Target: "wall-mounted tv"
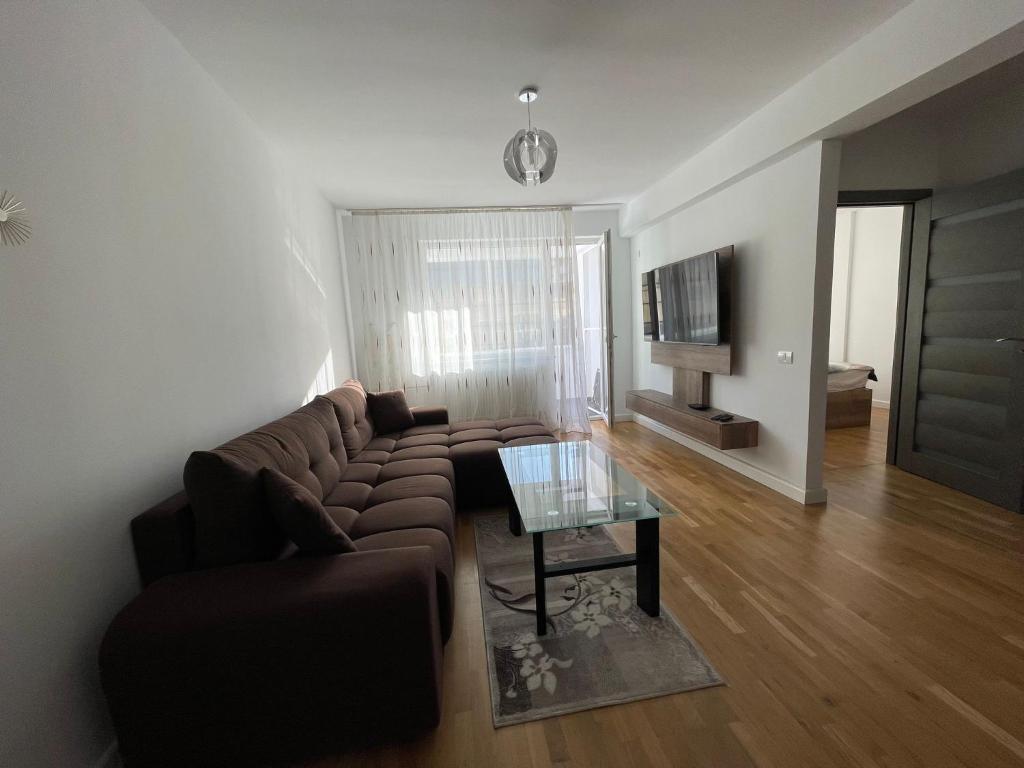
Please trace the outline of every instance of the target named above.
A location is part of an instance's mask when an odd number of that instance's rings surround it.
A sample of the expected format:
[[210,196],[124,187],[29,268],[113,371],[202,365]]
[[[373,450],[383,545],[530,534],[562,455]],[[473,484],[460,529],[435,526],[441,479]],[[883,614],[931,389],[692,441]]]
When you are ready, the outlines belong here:
[[659,267],[642,275],[641,286],[645,340],[706,345],[719,345],[729,342],[732,245],[721,249]]

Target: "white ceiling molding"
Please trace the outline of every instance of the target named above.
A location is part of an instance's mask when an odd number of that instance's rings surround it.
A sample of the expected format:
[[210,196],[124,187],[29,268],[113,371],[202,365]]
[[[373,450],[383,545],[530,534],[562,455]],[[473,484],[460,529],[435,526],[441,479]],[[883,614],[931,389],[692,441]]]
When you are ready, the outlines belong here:
[[1017,0],[916,0],[679,166],[621,208],[620,229],[628,237],[666,217],[759,170],[812,141],[842,136],[869,126],[1024,51],[1024,2]]

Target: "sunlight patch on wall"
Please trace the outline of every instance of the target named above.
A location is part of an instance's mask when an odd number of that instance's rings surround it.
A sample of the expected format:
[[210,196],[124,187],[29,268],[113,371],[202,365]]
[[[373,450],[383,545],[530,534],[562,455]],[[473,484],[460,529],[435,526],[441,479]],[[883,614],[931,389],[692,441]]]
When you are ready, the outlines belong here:
[[309,403],[318,395],[330,391],[336,387],[335,380],[335,373],[333,357],[333,350],[329,349],[325,358],[317,371],[313,380],[307,391],[303,404]]
[[326,298],[326,292],[324,287],[314,270],[312,265],[307,257],[303,248],[290,229],[284,239],[285,246],[307,274],[322,297]]

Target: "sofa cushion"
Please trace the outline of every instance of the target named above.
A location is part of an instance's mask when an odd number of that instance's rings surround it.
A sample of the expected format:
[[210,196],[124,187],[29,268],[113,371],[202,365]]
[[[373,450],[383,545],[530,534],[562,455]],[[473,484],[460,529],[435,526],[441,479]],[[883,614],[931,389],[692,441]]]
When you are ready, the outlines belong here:
[[511,418],[501,419],[496,421],[494,427],[500,431],[511,427],[532,425],[541,424],[541,422],[535,418],[529,417],[513,417]]
[[501,433],[495,429],[491,428],[479,428],[452,433],[449,438],[449,446],[455,446],[459,444],[472,441],[489,440],[501,440]]
[[202,568],[230,565],[250,561],[273,559],[284,546],[286,538],[266,506],[259,474],[259,467],[220,452],[198,451],[190,455],[185,465],[184,481],[195,523],[195,563]]
[[349,458],[355,457],[374,436],[374,426],[368,413],[365,390],[358,381],[348,380],[339,387],[321,396],[332,404],[339,424],[343,444]]
[[511,440],[504,445],[510,447],[558,443],[558,439],[550,435],[544,436],[537,436],[518,438]]
[[519,438],[543,436],[544,437],[551,437],[551,432],[545,426],[538,424],[533,425],[525,425],[508,427],[500,431],[501,439],[505,442]]
[[441,625],[442,642],[447,642],[451,635],[453,626],[454,594],[453,572],[454,568],[449,540],[441,531],[428,528],[418,528],[384,532],[366,536],[358,540],[357,547],[362,551],[389,549],[397,549],[420,546],[428,546],[432,551],[436,569],[438,608]]
[[449,450],[449,455],[457,471],[460,463],[473,462],[481,455],[491,455],[497,459],[497,450],[504,447],[504,443],[496,439],[482,440],[470,441],[453,446]]
[[508,484],[497,451],[505,445],[499,440],[476,440],[450,447],[450,456],[454,466],[459,503],[463,509],[467,509],[504,504],[508,502]]
[[379,465],[384,465],[390,460],[391,452],[380,450],[365,450],[357,454],[354,458],[350,459],[351,463],[369,463]]
[[364,450],[371,451],[381,451],[389,453],[393,451],[398,438],[392,438],[381,436],[377,436],[368,442]]
[[324,506],[335,506],[348,507],[358,511],[365,508],[368,499],[373,489],[372,485],[356,482],[340,482],[327,495],[323,501]]
[[447,424],[423,424],[405,430],[401,433],[401,437],[410,437],[425,434],[449,434],[451,427]]
[[365,509],[353,523],[350,532],[353,539],[358,540],[365,536],[388,531],[412,528],[432,528],[443,532],[454,543],[454,533],[453,512],[444,500],[432,497],[415,497],[385,502]]
[[319,398],[289,414],[229,441],[211,452],[198,455],[186,464],[184,476],[186,489],[196,515],[197,564],[204,567],[271,558],[278,554],[286,539],[266,508],[263,487],[258,475],[260,467],[271,467],[305,487],[319,500],[337,483],[348,461],[334,407],[329,401]]
[[337,526],[351,536],[350,530],[360,513],[356,510],[348,507],[340,506],[324,506],[325,511],[331,518]]
[[403,477],[383,482],[374,488],[367,500],[366,507],[374,506],[389,501],[421,497],[433,497],[442,499],[447,502],[453,512],[455,508],[453,488],[447,478],[439,475],[419,475],[410,477]]
[[447,434],[429,433],[408,437],[404,437],[395,443],[395,451],[407,448],[430,445],[449,446],[449,437]]
[[452,462],[446,458],[423,458],[392,461],[380,469],[379,483],[403,477],[426,475],[440,475],[448,479],[454,489],[455,485],[454,472]]
[[[340,475],[347,463],[347,455],[344,450],[340,428],[335,414],[330,404],[322,400],[314,401],[285,416],[259,428],[254,432],[273,436],[285,453],[274,462],[256,462],[263,466],[271,466],[309,489],[319,499],[340,479]],[[227,449],[237,441],[231,441],[221,448]]]
[[492,420],[476,420],[472,421],[465,421],[452,424],[450,430],[450,434],[471,430],[482,429],[495,429],[495,422]]
[[334,521],[311,491],[273,468],[265,467],[259,471],[268,507],[276,522],[301,552],[309,554],[337,554],[356,551],[351,539]]
[[394,462],[412,459],[435,458],[449,458],[449,449],[447,446],[435,445],[426,445],[404,448],[396,451],[391,454],[389,462]]
[[407,403],[404,391],[400,390],[391,390],[384,392],[367,394],[367,401],[371,417],[377,431],[383,433],[396,432],[413,427],[416,422],[412,412]]
[[377,484],[379,475],[381,468],[380,464],[368,463],[350,463],[342,474],[341,481],[346,482],[364,483],[372,486]]

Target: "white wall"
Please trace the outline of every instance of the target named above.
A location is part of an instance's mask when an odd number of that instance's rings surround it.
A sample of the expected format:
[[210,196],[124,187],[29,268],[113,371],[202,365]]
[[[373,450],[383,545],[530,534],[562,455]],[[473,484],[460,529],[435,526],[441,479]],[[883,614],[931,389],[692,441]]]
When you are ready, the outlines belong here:
[[852,263],[852,248],[853,242],[851,228],[853,220],[846,209],[839,209],[836,215],[836,224],[834,242],[834,256],[832,286],[829,343],[829,361],[841,361],[845,360],[848,323],[848,302],[850,271]]
[[[674,435],[686,444],[797,499],[812,501],[822,499],[821,466],[828,322],[819,323],[820,331],[814,331],[816,302],[828,312],[827,296],[830,286],[838,161],[838,147],[818,142],[742,180],[648,228],[632,239],[633,269],[632,294],[638,296],[640,274],[654,267],[733,243],[736,247],[734,289],[734,375],[711,377],[711,404],[760,421],[759,445],[755,448],[722,452]],[[640,302],[634,303],[635,387],[671,392],[672,368],[650,363],[650,345],[642,341]],[[794,365],[780,366],[775,358],[778,350],[794,351]],[[637,416],[647,426],[655,423]]]
[[910,188],[938,189],[966,185],[1019,168],[1024,167],[1024,57],[1017,57],[953,88],[844,139],[843,144],[840,183],[843,190]]
[[87,766],[96,764],[114,739],[98,683],[96,656],[99,639],[114,613],[138,591],[138,582],[128,529],[129,518],[181,487],[181,471],[189,450],[210,446],[299,405],[311,391],[350,371],[333,210],[318,192],[292,174],[252,124],[144,8],[132,0],[21,0],[4,3],[0,28],[0,184],[24,200],[35,231],[28,245],[0,250],[0,766]]
[[878,382],[868,381],[875,406],[889,407],[892,380],[892,365],[896,324],[900,247],[902,231],[903,208],[899,206],[886,207],[844,208],[837,211],[829,355],[830,360],[864,364],[874,366]]
[[633,303],[630,251],[630,241],[619,236],[619,212],[615,209],[588,210],[580,209],[573,213],[574,229],[576,236],[598,236],[611,229],[613,332],[616,336],[614,343],[614,387],[615,411],[618,416],[628,416],[625,406],[625,392],[633,387],[633,363],[634,331],[632,323]]
[[900,11],[674,169],[623,207],[621,231],[630,238],[643,228],[708,197],[813,142],[840,137],[865,128],[1024,51],[1024,3],[1018,0],[914,0]]

